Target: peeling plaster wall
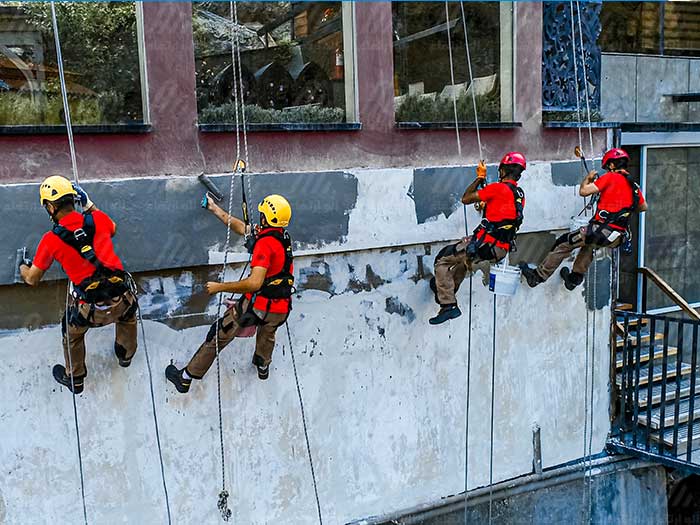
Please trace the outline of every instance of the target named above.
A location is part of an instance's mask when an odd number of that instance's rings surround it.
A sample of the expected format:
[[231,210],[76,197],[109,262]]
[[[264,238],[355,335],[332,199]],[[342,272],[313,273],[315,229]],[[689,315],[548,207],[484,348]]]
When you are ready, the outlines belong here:
[[[429,200],[415,190],[413,169],[353,170],[334,179],[349,187],[334,202],[353,196],[353,205],[332,212],[329,221],[344,221],[339,234],[320,243],[299,242],[295,267],[300,289],[290,321],[325,521],[340,524],[364,516],[391,512],[463,490],[467,315],[438,328],[426,324],[437,309],[428,286],[434,256],[446,242],[464,233],[461,205]],[[496,482],[532,471],[532,424],[541,426],[544,466],[557,465],[580,457],[583,436],[586,291],[566,292],[556,278],[533,290],[522,286],[514,297],[497,300],[496,342],[494,476]],[[2,500],[7,524],[45,523],[46,516],[66,515],[80,520],[80,493],[70,395],[51,379],[51,366],[61,360],[58,325],[27,331],[23,325],[0,333],[0,353],[5,373],[0,388],[0,459],[3,463]],[[270,380],[259,382],[250,363],[252,340],[235,341],[222,355],[222,390],[230,499],[234,523],[315,523],[313,494],[286,334],[280,331]],[[153,372],[167,480],[174,514],[182,522],[218,523],[216,500],[220,484],[215,370],[183,397],[166,383],[162,370],[172,360],[182,366],[209,330],[201,317],[198,325],[176,330],[168,319],[191,315],[184,304],[214,316],[217,303],[201,294],[200,286],[207,269],[140,277],[147,340]],[[92,329],[87,336],[89,374],[84,395],[78,397],[88,512],[90,523],[164,522],[165,518],[143,343],[130,369],[120,369],[112,353],[112,328]],[[474,279],[469,450],[470,489],[488,483],[488,472],[493,296]],[[551,164],[533,162],[522,182],[528,198],[520,254],[542,253],[553,238],[549,232],[564,228],[581,206],[573,186],[553,186]],[[596,318],[593,451],[602,451],[608,430],[609,378],[608,328],[610,311],[606,301]],[[184,243],[182,250],[214,264],[223,254],[197,237],[204,231],[218,238],[224,227],[213,220]],[[119,248],[129,255],[137,230],[120,229]],[[238,251],[226,278],[237,279],[246,256]],[[185,219],[206,221],[212,219],[195,207],[181,210]],[[21,300],[20,287],[0,287],[0,295]],[[468,302],[467,282],[457,296],[466,314]],[[193,190],[182,195],[197,200],[194,179],[180,180]],[[301,212],[294,220],[310,229],[310,215]],[[599,271],[599,283],[609,282],[609,274]],[[442,192],[438,169],[433,189]],[[324,202],[322,191],[315,192],[313,202]],[[295,175],[278,175],[280,186]],[[469,211],[469,225],[477,224],[476,213]],[[418,225],[419,206],[427,220]],[[41,287],[31,298],[40,302]],[[265,178],[253,175],[253,186]]]

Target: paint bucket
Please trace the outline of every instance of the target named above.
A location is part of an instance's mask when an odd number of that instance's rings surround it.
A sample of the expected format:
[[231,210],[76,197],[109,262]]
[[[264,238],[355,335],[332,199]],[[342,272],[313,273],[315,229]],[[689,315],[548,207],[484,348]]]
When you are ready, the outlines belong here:
[[571,219],[570,231],[575,231],[587,226],[592,217],[579,214],[578,216],[573,216]]
[[491,267],[489,278],[489,290],[496,295],[510,296],[514,296],[518,287],[520,282],[521,272],[520,268],[508,265],[507,260],[501,265],[495,265]]

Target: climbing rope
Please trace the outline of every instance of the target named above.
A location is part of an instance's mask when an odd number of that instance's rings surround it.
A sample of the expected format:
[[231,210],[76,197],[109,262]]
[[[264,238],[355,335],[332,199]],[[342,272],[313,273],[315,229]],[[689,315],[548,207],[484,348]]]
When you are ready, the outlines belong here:
[[490,426],[490,448],[489,471],[489,525],[493,524],[492,523],[493,489],[493,475],[494,453],[494,426],[495,404],[495,375],[496,353],[496,331],[497,309],[497,297],[495,293],[493,296],[493,324],[492,347],[492,364],[491,387],[491,403]]
[[[54,3],[52,0],[51,7],[52,22],[63,105],[64,115],[68,137],[74,185],[79,185],[79,180],[71,117],[67,91],[57,17]],[[170,507],[162,451],[153,384],[152,372],[147,347],[146,337],[140,307],[138,303],[136,285],[129,275],[130,280],[129,285],[130,290],[137,301],[138,319],[141,329],[149,379],[150,392],[162,482],[164,491],[168,520],[168,524],[172,523]],[[87,516],[85,498],[85,488],[77,406],[75,393],[72,394],[73,404],[81,484],[81,492],[84,521],[87,525]],[[71,390],[74,390],[73,366],[70,348],[70,337],[68,327],[68,313],[71,286],[69,282],[66,293],[65,326],[65,332],[70,371],[71,385]]]
[[473,73],[470,50],[468,40],[468,32],[463,0],[460,0],[460,5],[463,28],[464,35],[465,51],[469,76],[471,91],[471,95],[474,114],[476,135],[477,139],[479,154],[479,159],[483,160],[483,155],[477,107]]
[[[70,350],[70,336],[68,328],[68,311],[70,299],[70,281],[67,286],[63,327],[65,335],[70,373],[73,412],[79,465],[81,496],[84,524],[88,524],[85,495],[85,485],[80,436],[79,421],[74,382],[72,356]],[[59,74],[60,86],[62,95],[64,114],[68,136],[73,178],[77,185],[79,181],[76,158],[68,100],[65,79],[56,11],[53,0],[50,5],[52,18],[52,22]]]
[[300,382],[298,376],[295,359],[290,330],[287,322],[285,320],[285,325],[290,347],[290,352],[293,368],[302,419],[303,428],[310,467],[314,491],[317,509],[319,524],[322,525],[323,521],[315,471],[313,461],[310,444],[303,400]]
[[456,138],[457,148],[459,157],[462,157],[461,141],[459,127],[459,123],[457,105],[457,98],[455,84],[455,80],[453,58],[450,26],[449,5],[449,0],[445,0],[446,27],[448,47],[450,70],[451,77],[452,97],[454,115]]
[[65,343],[68,349],[67,353],[70,370],[72,401],[77,446],[79,466],[81,495],[84,524],[88,524],[85,495],[85,487],[80,435],[77,406],[73,373],[73,367],[72,358],[70,350],[70,336],[68,330],[68,313],[70,293],[70,282],[66,291],[65,311],[64,314],[63,324],[66,341]]
[[[583,466],[584,472],[582,496],[582,513],[584,522],[589,522],[592,504],[592,488],[591,484],[592,464],[592,447],[594,416],[595,368],[596,334],[596,298],[597,276],[596,250],[591,251],[593,268],[588,270],[588,276],[592,276],[592,280],[587,278],[587,287],[591,290],[592,314],[588,304],[586,306],[586,340],[584,387],[584,421],[583,444]],[[574,16],[578,17],[579,47],[580,59],[582,65],[588,135],[590,152],[592,157],[594,148],[593,139],[587,69],[582,26],[580,1],[576,0],[576,15],[574,11],[574,0],[570,0],[571,32],[577,109],[579,146],[582,142],[580,100],[576,51],[576,38],[574,22]],[[588,204],[584,197],[584,207],[582,213],[593,206],[596,200],[593,196]]]

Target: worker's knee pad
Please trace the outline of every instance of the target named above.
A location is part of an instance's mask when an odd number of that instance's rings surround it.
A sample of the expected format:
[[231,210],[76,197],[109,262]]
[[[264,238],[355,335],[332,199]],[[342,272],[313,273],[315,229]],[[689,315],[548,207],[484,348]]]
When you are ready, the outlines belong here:
[[121,345],[120,344],[115,342],[114,348],[116,356],[120,359],[126,359],[126,352],[127,354],[126,348]]
[[555,240],[555,242],[552,247],[552,250],[565,243],[573,244],[574,236],[581,234],[578,232],[569,232],[564,234],[563,234]]
[[584,278],[584,274],[572,271],[571,273],[570,271],[568,278],[569,282],[578,286],[579,285],[583,282]]
[[215,322],[211,325],[206,337],[206,342],[211,342],[216,336],[218,330],[221,326],[223,319],[220,319]]
[[255,354],[253,355],[253,359],[252,361],[254,366],[264,366],[265,363],[264,362],[263,358],[257,354]]

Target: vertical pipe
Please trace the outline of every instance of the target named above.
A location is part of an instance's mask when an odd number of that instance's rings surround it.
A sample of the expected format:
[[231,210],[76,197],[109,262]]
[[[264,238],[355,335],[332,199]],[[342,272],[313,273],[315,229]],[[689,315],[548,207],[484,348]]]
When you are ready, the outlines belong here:
[[686,461],[690,463],[692,455],[693,428],[694,422],[695,398],[696,377],[697,369],[697,364],[698,324],[693,322],[691,353],[691,370],[688,415],[688,440],[686,454]]

